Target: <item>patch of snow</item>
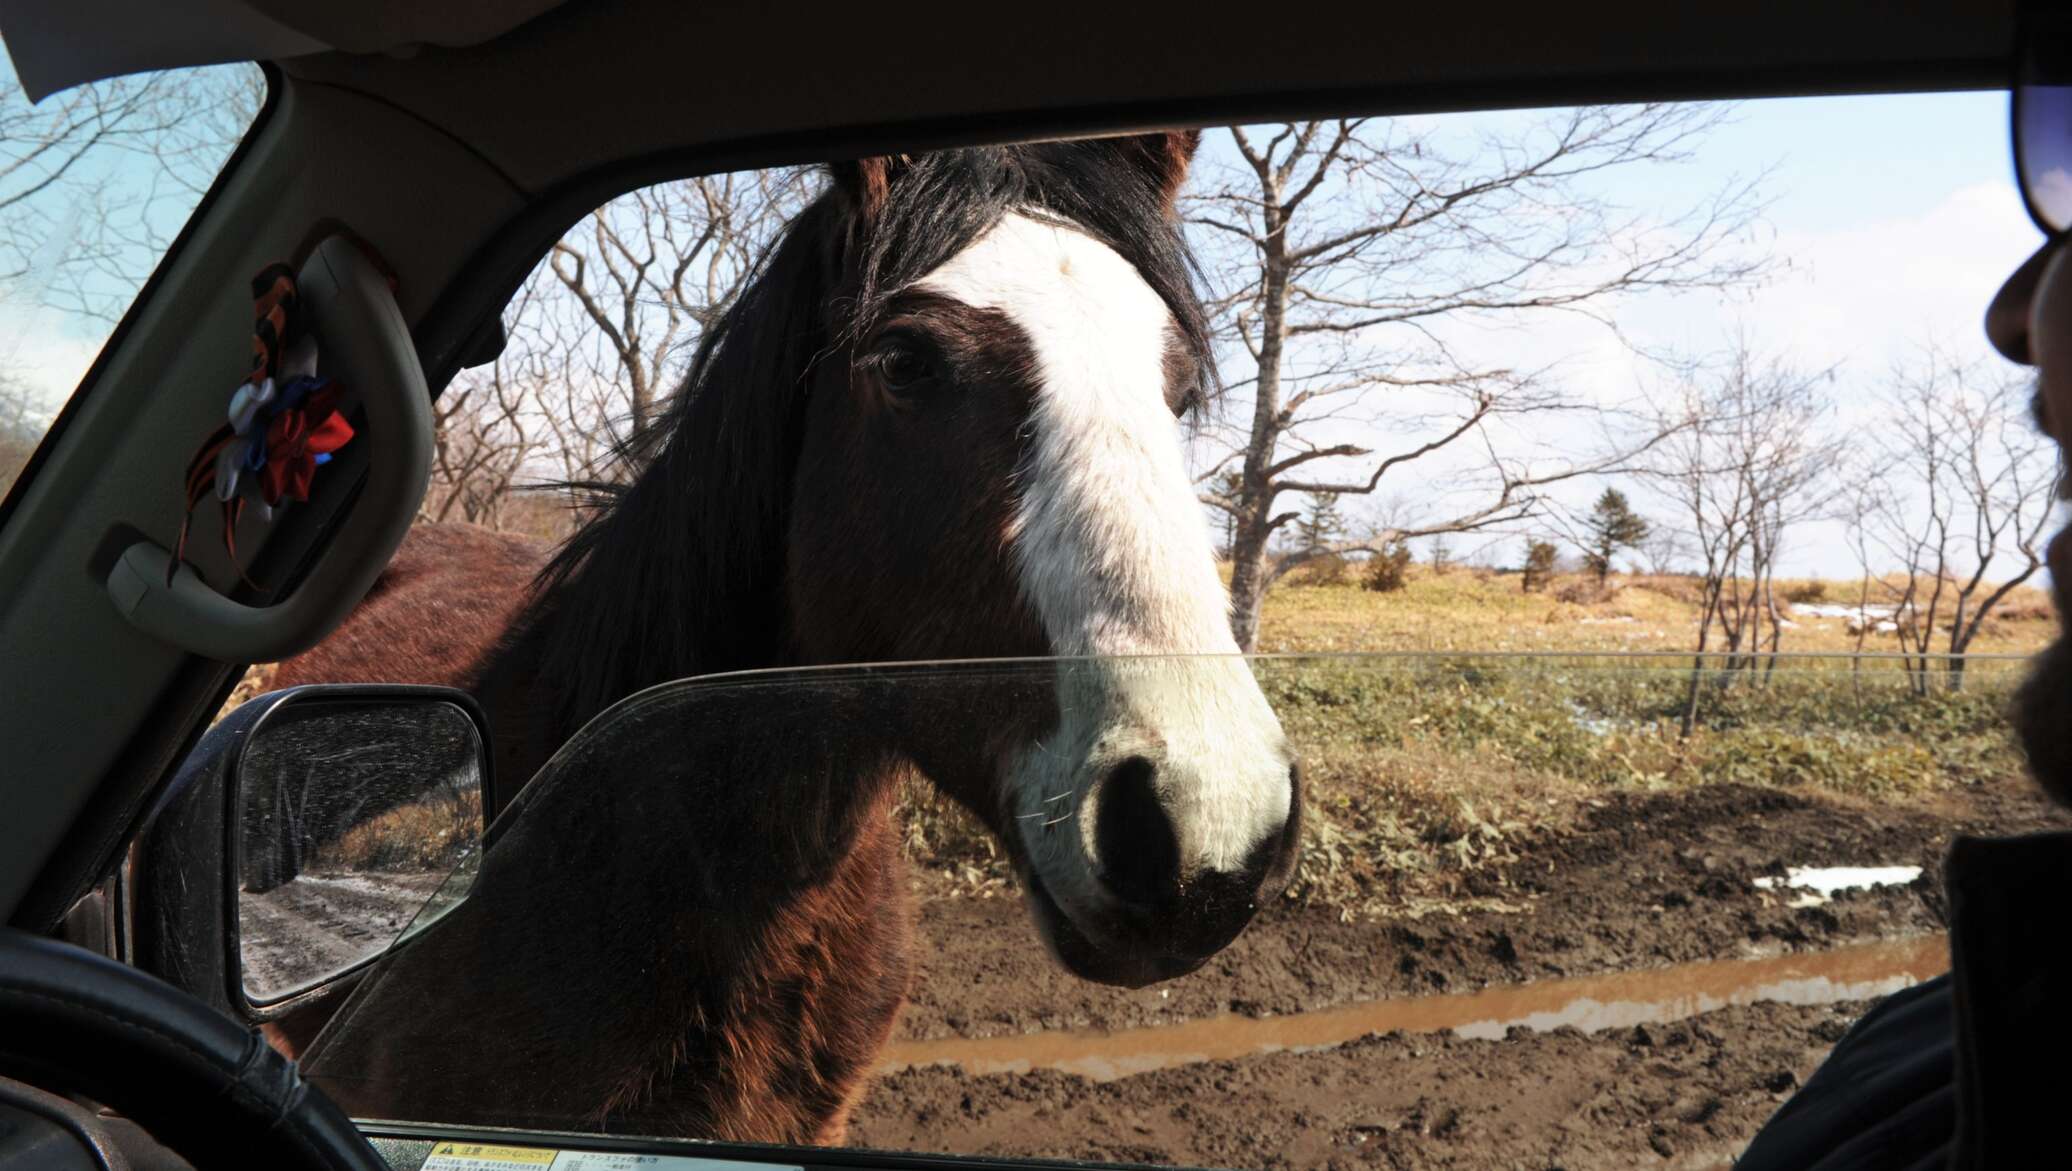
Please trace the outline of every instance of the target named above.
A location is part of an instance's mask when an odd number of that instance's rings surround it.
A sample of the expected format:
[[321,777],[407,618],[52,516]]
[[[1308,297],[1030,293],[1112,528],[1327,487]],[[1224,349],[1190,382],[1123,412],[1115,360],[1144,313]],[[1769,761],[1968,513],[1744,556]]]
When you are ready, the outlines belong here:
[[1874,617],[1891,618],[1896,615],[1896,607],[1866,604],[1860,608],[1853,605],[1834,603],[1795,603],[1790,606],[1793,613],[1806,617],[1829,618],[1845,618],[1861,620]]
[[1786,888],[1807,892],[1789,904],[1794,907],[1819,905],[1828,901],[1836,893],[1843,890],[1863,889],[1887,885],[1907,885],[1920,876],[1922,867],[1916,866],[1841,867],[1789,867],[1785,878],[1759,877],[1752,882],[1759,889],[1772,890]]
[[1584,707],[1570,699],[1567,704],[1572,721],[1580,728],[1594,735],[1601,736],[1609,734],[1617,728],[1617,722],[1609,718],[1593,716]]
[[1867,628],[1879,633],[1891,633],[1897,631],[1902,620],[1911,621],[1916,617],[1911,609],[1890,605],[1868,605],[1861,606],[1833,603],[1795,603],[1790,606],[1791,612],[1802,617],[1843,619],[1849,633],[1859,633]]

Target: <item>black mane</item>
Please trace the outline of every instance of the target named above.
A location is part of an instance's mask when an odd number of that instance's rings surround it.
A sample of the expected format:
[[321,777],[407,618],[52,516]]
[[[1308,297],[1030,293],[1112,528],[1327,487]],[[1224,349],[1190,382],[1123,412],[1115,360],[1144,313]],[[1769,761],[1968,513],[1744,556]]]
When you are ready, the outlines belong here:
[[811,368],[869,330],[892,296],[960,252],[1012,210],[1051,215],[1107,245],[1130,262],[1168,306],[1202,371],[1212,371],[1209,330],[1195,290],[1196,267],[1171,212],[1165,187],[1118,139],[940,151],[903,160],[871,223],[863,225],[840,166],[825,192],[792,221],[757,265],[736,303],[701,339],[683,384],[650,426],[628,438],[616,451],[619,485],[584,485],[597,511],[545,567],[513,641],[484,665],[485,681],[517,657],[557,699],[542,734],[549,748],[607,705],[641,688],[688,675],[787,663],[784,546],[803,409]]

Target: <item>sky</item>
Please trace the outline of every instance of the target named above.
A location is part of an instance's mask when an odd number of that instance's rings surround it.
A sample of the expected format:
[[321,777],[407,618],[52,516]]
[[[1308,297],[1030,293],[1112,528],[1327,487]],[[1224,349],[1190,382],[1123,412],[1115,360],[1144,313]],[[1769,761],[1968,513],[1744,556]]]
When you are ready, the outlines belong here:
[[[1766,347],[1791,356],[1803,370],[1837,366],[1835,393],[1842,413],[1864,405],[1887,370],[1930,344],[2008,370],[1984,340],[1981,323],[1986,305],[2003,280],[2043,239],[2021,205],[2009,155],[2005,93],[1750,102],[1735,125],[1717,136],[1702,152],[1705,170],[1748,169],[1775,158],[1769,213],[1774,253],[1787,267],[1763,289],[1717,309]],[[1848,576],[1857,570],[1844,529],[1837,521],[1811,525],[1789,538],[1783,572],[1794,575]],[[1651,306],[1637,318],[1650,336],[1696,344],[1720,325],[1687,299],[1685,304]]]
[[[1777,265],[1759,287],[1728,293],[1659,294],[1627,301],[1617,310],[1618,327],[1643,349],[1716,354],[1737,330],[1759,349],[1810,371],[1835,367],[1833,390],[1839,416],[1864,408],[1889,369],[1928,344],[2007,368],[1986,346],[1980,324],[1985,305],[2003,277],[2042,242],[2014,188],[2007,144],[2007,96],[1996,92],[1757,101],[1738,105],[1730,123],[1712,132],[1688,164],[1622,172],[1605,190],[1629,209],[1672,214],[1737,179],[1767,173],[1760,187],[1767,204],[1754,241]],[[1541,317],[1508,327],[1486,323],[1456,331],[1453,342],[1482,361],[1507,360],[1516,368],[1543,369],[1581,397],[1608,404],[1627,402],[1662,374],[1602,326],[1572,318]],[[1788,537],[1780,571],[1787,576],[1853,577],[1858,568],[1839,524],[1807,523]],[[1442,493],[1452,475],[1473,465],[1466,457],[1433,465],[1406,486],[1420,494]],[[1467,131],[1507,125],[1530,114],[1432,116]],[[1577,421],[1540,437],[1582,446],[1594,438],[1592,425]],[[1601,483],[1579,484],[1565,494],[1567,504],[1584,507]],[[1645,513],[1645,487],[1624,483]],[[1506,537],[1499,556],[1510,556],[1523,539]],[[1665,503],[1655,501],[1658,518],[1671,522]]]
[[[29,248],[27,272],[0,283],[0,372],[28,386],[47,417],[68,397],[98,354],[114,323],[103,317],[51,308],[50,288],[64,283],[56,271],[66,253],[96,239],[94,216],[99,209],[112,209],[118,239],[97,241],[114,249],[109,268],[83,279],[110,309],[123,305],[156,264],[157,252],[142,240],[146,230],[163,245],[177,233],[214,171],[235,145],[235,129],[228,114],[222,119],[190,119],[174,145],[186,149],[179,164],[185,184],[168,180],[165,162],[150,152],[113,141],[101,142],[66,168],[65,182],[43,187],[24,202],[25,217],[10,213],[0,225],[15,232],[30,224],[46,234]],[[219,91],[231,99],[224,111],[249,106],[250,77],[258,70],[247,63],[175,71],[162,80],[187,86],[198,99]],[[0,94],[18,127],[30,127],[39,116],[56,120],[75,92],[52,95],[32,108],[25,105],[9,57],[0,52]],[[43,166],[30,166],[9,174],[6,165],[28,152],[35,140],[0,141],[0,203],[10,202],[46,178]],[[103,86],[137,85],[139,79],[122,79]],[[203,142],[203,130],[223,137]]]
[[[1631,210],[1669,212],[1691,205],[1736,178],[1768,173],[1761,187],[1767,203],[1757,240],[1778,262],[1770,278],[1755,290],[1636,298],[1619,309],[1619,327],[1644,347],[1713,353],[1738,329],[1762,349],[1809,369],[1837,366],[1836,396],[1844,408],[1866,400],[1887,368],[1931,341],[1960,355],[1989,356],[1978,325],[1986,302],[2004,275],[2041,242],[2012,185],[2004,93],[1763,100],[1738,105],[1731,122],[1711,132],[1688,164],[1623,173],[1607,191]],[[1543,318],[1510,329],[1477,324],[1467,336],[1479,350],[1523,368],[1546,368],[1576,391],[1601,402],[1628,401],[1646,380],[1660,375],[1602,327],[1580,320]],[[97,353],[106,325],[72,320],[17,298],[0,298],[0,359],[56,408]],[[1791,575],[1851,576],[1856,566],[1836,525],[1809,526],[1789,539],[1782,571]],[[1532,116],[1501,112],[1425,118],[1469,134]],[[1449,473],[1445,463],[1433,464],[1421,491],[1440,491]],[[1211,134],[1209,155],[1229,151],[1226,136]]]

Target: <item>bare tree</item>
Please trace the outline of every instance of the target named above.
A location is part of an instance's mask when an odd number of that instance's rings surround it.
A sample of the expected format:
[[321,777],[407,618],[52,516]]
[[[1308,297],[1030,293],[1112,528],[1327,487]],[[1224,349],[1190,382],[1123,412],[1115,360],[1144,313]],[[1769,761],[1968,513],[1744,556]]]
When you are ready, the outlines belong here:
[[[1233,368],[1250,365],[1230,386],[1250,396],[1251,416],[1212,435],[1224,452],[1203,470],[1204,500],[1232,517],[1233,625],[1240,646],[1252,647],[1262,599],[1277,581],[1308,558],[1423,536],[1488,528],[1531,517],[1551,484],[1625,467],[1650,436],[1616,443],[1593,456],[1534,459],[1503,448],[1522,422],[1591,405],[1539,371],[1517,371],[1457,351],[1448,339],[1447,323],[1535,314],[1580,314],[1617,331],[1610,314],[1620,298],[1649,291],[1723,287],[1750,280],[1761,265],[1727,247],[1750,224],[1757,210],[1753,183],[1733,182],[1698,207],[1661,224],[1627,211],[1600,192],[1607,174],[1681,161],[1723,115],[1715,107],[1657,105],[1561,111],[1518,131],[1462,143],[1406,122],[1311,122],[1230,131],[1238,164],[1201,168],[1208,182],[1186,213],[1218,286],[1213,303]],[[1469,452],[1481,472],[1472,492],[1406,526],[1321,548],[1274,549],[1276,535],[1301,514],[1278,503],[1286,493],[1370,494],[1441,453],[1454,460]],[[1392,433],[1392,449],[1346,434]],[[1234,491],[1221,477],[1237,470]]]
[[1443,575],[1451,571],[1456,562],[1452,544],[1447,535],[1442,533],[1433,536],[1428,546],[1428,563],[1435,574]]
[[32,106],[12,73],[0,69],[0,308],[7,316],[0,340],[0,494],[7,490],[28,460],[76,370],[37,370],[20,356],[20,339],[51,324],[86,337],[101,335],[121,315],[257,111],[265,81],[254,66],[164,72],[80,85]]
[[[458,520],[500,528],[505,527],[505,506],[543,444],[538,403],[548,393],[558,364],[546,348],[536,345],[507,345],[502,354],[488,364],[459,372],[434,403],[435,443],[431,482],[419,516],[435,522]],[[529,325],[540,284],[529,281],[505,313]]]
[[592,479],[605,470],[606,457],[619,437],[650,423],[671,386],[676,364],[732,302],[743,281],[778,231],[814,194],[817,184],[809,171],[781,170],[731,173],[662,184],[634,191],[596,210],[555,245],[537,279],[551,283],[560,296],[536,298],[538,319],[513,332],[559,351],[565,360],[561,398],[542,407],[550,415],[568,479]]
[[1677,575],[1685,571],[1694,552],[1690,538],[1677,526],[1651,525],[1637,550],[1644,561],[1648,573],[1659,576]]
[[1827,425],[1833,409],[1826,388],[1833,370],[1805,373],[1782,361],[1761,359],[1741,338],[1718,370],[1693,369],[1663,414],[1668,438],[1651,453],[1647,473],[1681,517],[1700,564],[1701,611],[1683,728],[1687,735],[1695,720],[1700,684],[1716,632],[1724,644],[1726,670],[1752,668],[1765,658],[1772,666],[1785,629],[1775,587],[1775,574],[1789,529],[1827,509],[1836,488],[1830,476],[1845,446]]
[[32,454],[44,428],[39,406],[29,388],[17,378],[0,371],[0,497],[5,495]]
[[255,116],[264,93],[263,75],[249,66],[160,72],[82,84],[33,106],[11,75],[0,86],[0,290],[20,303],[44,305],[66,314],[111,323],[118,319],[176,231]]
[[[2025,409],[2028,381],[2016,375],[1957,360],[1931,347],[1914,363],[1894,371],[1879,423],[1872,429],[1874,450],[1864,493],[1862,544],[1866,584],[1876,581],[1893,607],[1896,633],[1918,691],[1930,686],[1930,656],[1940,636],[1944,653],[1957,657],[1967,652],[1993,608],[2044,565],[2044,539],[2054,506],[2058,467],[2051,443],[2034,428]],[[1869,557],[1879,554],[1899,572],[1875,579],[1868,570]],[[1948,669],[1950,686],[1962,686],[1963,659],[1953,658]]]
[[748,172],[667,183],[634,191],[587,215],[556,244],[505,312],[507,343],[495,362],[461,374],[441,397],[438,466],[424,516],[527,529],[543,536],[563,536],[583,516],[578,509],[520,508],[522,489],[566,482],[590,482],[623,471],[611,458],[622,438],[654,421],[702,332],[730,306],[759,257],[815,190],[809,171]]

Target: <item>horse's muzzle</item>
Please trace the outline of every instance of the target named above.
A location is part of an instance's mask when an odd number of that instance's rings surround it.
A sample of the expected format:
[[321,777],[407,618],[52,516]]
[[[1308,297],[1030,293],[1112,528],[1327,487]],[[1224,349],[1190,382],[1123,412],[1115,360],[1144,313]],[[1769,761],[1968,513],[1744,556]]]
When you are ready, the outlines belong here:
[[1093,831],[1101,864],[1095,874],[1106,897],[1100,910],[1075,916],[1065,913],[1036,874],[1027,876],[1032,907],[1057,958],[1078,976],[1105,983],[1139,986],[1188,974],[1233,941],[1263,905],[1286,887],[1298,860],[1302,787],[1299,765],[1290,765],[1288,811],[1283,825],[1257,842],[1235,867],[1183,866],[1180,837],[1158,792],[1156,763],[1143,757],[1131,757],[1116,765],[1101,782]]

